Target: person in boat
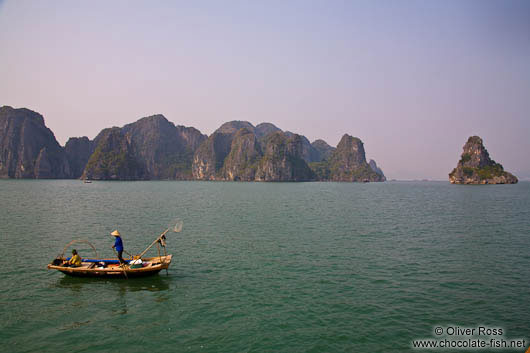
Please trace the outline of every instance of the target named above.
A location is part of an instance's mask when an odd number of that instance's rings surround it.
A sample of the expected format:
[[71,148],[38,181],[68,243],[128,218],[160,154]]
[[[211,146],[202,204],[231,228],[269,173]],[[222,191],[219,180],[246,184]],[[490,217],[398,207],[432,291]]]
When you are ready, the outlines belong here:
[[123,264],[126,262],[125,261],[122,256],[123,250],[124,252],[123,242],[121,236],[121,235],[118,230],[116,230],[112,232],[111,235],[115,237],[115,242],[112,248],[116,250],[118,254],[118,258],[121,264]]
[[82,262],[81,258],[78,254],[76,249],[73,249],[72,252],[72,256],[64,265],[64,266],[69,267],[77,267],[81,266],[81,262]]

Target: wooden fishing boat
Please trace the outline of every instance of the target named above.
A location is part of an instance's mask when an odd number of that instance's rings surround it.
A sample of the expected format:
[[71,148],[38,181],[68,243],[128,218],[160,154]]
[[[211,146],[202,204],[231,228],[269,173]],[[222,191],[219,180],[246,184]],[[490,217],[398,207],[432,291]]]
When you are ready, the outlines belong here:
[[[166,272],[171,263],[172,255],[166,253],[166,234],[171,230],[174,232],[180,232],[182,228],[182,222],[178,222],[175,226],[167,229],[159,236],[143,251],[140,254],[133,256],[122,265],[118,259],[100,258],[95,247],[91,243],[86,240],[73,240],[65,246],[61,254],[56,257],[52,262],[47,265],[48,269],[56,270],[70,276],[87,277],[118,278],[131,278],[147,276],[156,274],[165,268]],[[83,243],[87,244],[91,247],[95,254],[94,258],[81,258],[81,266],[69,266],[68,263],[69,258],[64,256],[67,249],[75,243]],[[142,257],[155,245],[157,245],[158,251],[158,256],[150,257]],[[163,254],[160,250],[163,249]]]
[[63,265],[69,258],[58,258],[48,264],[47,268],[57,270],[67,275],[81,277],[123,278],[131,278],[147,276],[156,274],[164,269],[168,269],[171,263],[172,255],[162,255],[162,256],[142,258],[142,266],[135,268],[129,265],[129,260],[126,265],[120,265],[118,260],[112,259],[82,259],[82,264],[78,267],[68,267]]

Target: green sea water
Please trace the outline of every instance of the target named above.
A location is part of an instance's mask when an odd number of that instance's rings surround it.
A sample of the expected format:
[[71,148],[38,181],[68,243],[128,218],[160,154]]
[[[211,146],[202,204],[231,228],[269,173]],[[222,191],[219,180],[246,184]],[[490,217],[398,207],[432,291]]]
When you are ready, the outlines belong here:
[[[457,186],[442,182],[327,183],[134,182],[105,182],[5,180],[0,181],[0,350],[6,352],[409,352],[413,339],[434,337],[433,327],[442,326],[476,327],[480,325],[503,328],[505,338],[530,337],[530,182],[515,185]],[[177,217],[184,221],[183,231],[168,236],[168,251],[174,255],[169,273],[140,279],[107,280],[72,278],[45,268],[71,239],[88,239],[103,256],[113,257],[111,231],[119,228],[127,251],[139,253]],[[91,256],[89,249],[80,245],[81,256]]]

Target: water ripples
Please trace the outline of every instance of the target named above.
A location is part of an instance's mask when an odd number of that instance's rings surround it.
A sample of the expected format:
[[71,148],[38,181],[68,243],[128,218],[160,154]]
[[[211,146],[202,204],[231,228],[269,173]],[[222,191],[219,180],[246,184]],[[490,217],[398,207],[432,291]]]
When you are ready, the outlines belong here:
[[[0,343],[13,352],[46,351],[61,352],[76,350],[90,352],[153,350],[196,352],[340,352],[411,351],[410,342],[414,338],[431,336],[434,325],[472,326],[482,324],[504,327],[509,337],[524,337],[528,331],[530,257],[528,253],[530,221],[530,184],[522,182],[512,186],[465,187],[438,183],[385,183],[381,184],[307,183],[95,182],[87,185],[76,181],[6,181],[0,181],[3,205],[0,211],[2,244],[0,262]],[[118,227],[123,234],[126,250],[138,253],[177,215],[184,220],[184,232],[168,237],[169,251],[175,256],[169,273],[145,279],[112,281],[71,278],[43,269],[71,238],[84,238],[94,243],[102,255],[112,257],[110,232]]]

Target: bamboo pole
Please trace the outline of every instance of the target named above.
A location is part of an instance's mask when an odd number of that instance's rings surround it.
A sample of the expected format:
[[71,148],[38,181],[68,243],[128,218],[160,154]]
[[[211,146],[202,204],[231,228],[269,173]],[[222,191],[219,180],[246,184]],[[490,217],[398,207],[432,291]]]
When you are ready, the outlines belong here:
[[147,247],[142,253],[140,253],[138,257],[140,258],[153,246],[160,240],[160,238],[164,236],[170,229],[168,228]]

